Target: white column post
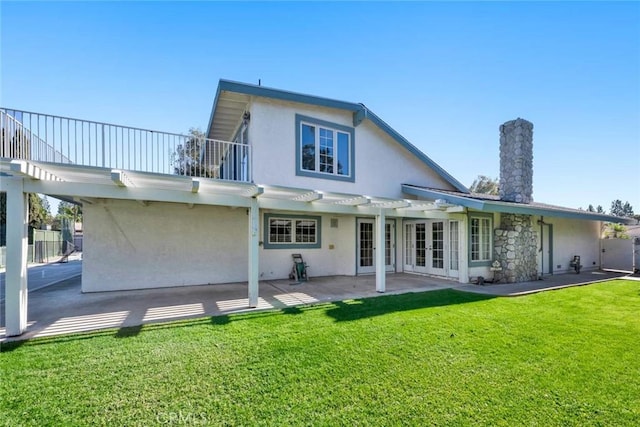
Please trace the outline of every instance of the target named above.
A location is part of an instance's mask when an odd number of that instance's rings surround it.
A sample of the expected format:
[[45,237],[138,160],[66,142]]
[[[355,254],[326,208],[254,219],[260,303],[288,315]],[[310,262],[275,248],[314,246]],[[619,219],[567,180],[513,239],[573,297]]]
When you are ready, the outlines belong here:
[[27,274],[28,228],[28,194],[23,192],[23,178],[10,178],[4,177],[7,191],[6,216],[6,241],[7,245],[5,285],[5,294],[6,336],[20,336],[27,328],[27,305],[28,301]]
[[248,232],[248,292],[249,306],[253,308],[258,307],[259,287],[259,210],[257,198],[253,197],[251,200],[251,205],[249,209]]
[[381,208],[379,213],[376,217],[375,223],[376,233],[376,250],[375,254],[376,270],[376,291],[382,293],[386,291],[386,286],[385,249],[385,211]]

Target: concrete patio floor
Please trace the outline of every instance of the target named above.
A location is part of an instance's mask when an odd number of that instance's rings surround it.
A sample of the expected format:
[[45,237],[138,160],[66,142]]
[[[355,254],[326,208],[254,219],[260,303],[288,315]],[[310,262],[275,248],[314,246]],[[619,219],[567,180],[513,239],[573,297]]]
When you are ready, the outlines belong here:
[[496,296],[514,296],[584,284],[626,276],[626,273],[594,271],[575,274],[548,276],[544,280],[514,284],[495,284],[482,286],[466,284],[430,277],[400,273],[387,275],[385,294],[375,292],[375,276],[360,276],[356,277],[338,276],[313,278],[308,282],[294,285],[292,280],[260,281],[260,297],[258,308],[248,308],[247,283],[195,286],[144,290],[89,293],[81,293],[81,277],[75,277],[29,293],[28,327],[26,332],[18,337],[5,337],[4,317],[0,329],[0,341],[11,341],[113,328],[134,327],[149,323],[270,309],[281,309],[297,305],[371,297],[403,293],[450,289]]

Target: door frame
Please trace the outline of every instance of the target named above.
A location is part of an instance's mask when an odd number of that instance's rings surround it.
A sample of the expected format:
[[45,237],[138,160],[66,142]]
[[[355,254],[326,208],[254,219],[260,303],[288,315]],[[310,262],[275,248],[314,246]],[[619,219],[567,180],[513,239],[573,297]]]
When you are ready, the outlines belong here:
[[[540,226],[540,254],[537,260],[539,263],[538,268],[538,272],[541,276],[548,275],[553,275],[554,268],[553,263],[553,224],[544,222],[541,218],[539,222]],[[544,232],[546,227],[547,233]],[[547,256],[544,256],[546,252]]]
[[[375,218],[365,217],[356,217],[356,254],[355,258],[356,266],[356,275],[375,274],[376,270],[376,237]],[[361,224],[370,224],[372,232],[372,241],[373,249],[371,254],[372,258],[371,265],[367,266],[361,267],[361,232],[360,228]],[[385,265],[386,272],[395,272],[396,264],[396,222],[395,218],[387,218],[385,221],[385,229],[389,234],[391,246],[385,248],[389,254],[390,263]],[[386,227],[390,227],[388,231]]]
[[[427,255],[427,273],[436,276],[447,276],[448,272],[447,263],[449,262],[448,249],[448,220],[443,219],[427,220],[427,242],[428,246]],[[442,241],[440,241],[442,246],[439,250],[441,253],[441,262],[442,267],[434,267],[434,255],[437,249],[436,248],[435,232],[438,231],[433,227],[437,224],[443,225],[440,231]]]
[[[458,224],[457,249],[459,264],[460,260],[459,255],[462,250],[460,246],[461,242],[460,233],[461,221],[458,219],[441,219],[411,219],[403,221],[402,233],[402,258],[403,272],[425,274],[441,277],[445,277],[458,278],[460,273],[460,265],[458,264],[458,269],[454,270],[450,268],[451,256],[451,222],[455,222]],[[434,224],[441,223],[442,227],[441,233],[442,239],[442,268],[435,268],[433,265],[433,258],[434,250],[433,239]],[[424,240],[418,239],[419,227],[424,231]],[[418,257],[420,251],[424,251],[424,256]],[[422,242],[425,248],[421,247]]]

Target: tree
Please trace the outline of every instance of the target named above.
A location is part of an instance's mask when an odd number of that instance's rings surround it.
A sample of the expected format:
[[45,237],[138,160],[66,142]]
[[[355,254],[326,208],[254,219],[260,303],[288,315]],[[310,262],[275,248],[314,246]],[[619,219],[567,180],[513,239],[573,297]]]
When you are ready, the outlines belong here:
[[615,216],[624,217],[632,217],[634,214],[632,207],[628,201],[623,204],[618,198],[612,202],[611,206],[611,210],[610,214]]
[[495,195],[499,195],[499,183],[498,178],[493,179],[484,175],[479,175],[477,179],[475,179],[469,189],[471,192],[484,194]]
[[608,238],[628,239],[631,237],[627,233],[627,229],[625,225],[612,223],[606,223],[605,233]]
[[48,202],[46,206],[41,197],[37,194],[33,193],[29,193],[29,225],[34,228],[39,228],[49,220],[51,215],[49,211]]
[[58,206],[58,211],[56,217],[63,217],[71,219],[75,222],[82,221],[82,211],[81,207],[77,204],[64,201],[61,201]]
[[58,230],[64,230],[64,223],[72,224],[75,229],[75,222],[82,222],[82,209],[80,205],[64,201],[60,201],[58,206],[58,210],[56,215],[52,222],[53,229]]
[[598,205],[597,208],[594,208],[592,204],[589,204],[588,209],[587,207],[587,212],[592,212],[596,213],[605,214],[605,212],[601,205]]
[[[31,245],[33,234],[32,229],[36,228],[39,229],[44,224],[51,220],[51,215],[49,209],[48,201],[43,201],[38,194],[32,193],[28,194],[29,241]],[[6,192],[0,192],[0,246],[6,246],[6,229],[7,215],[6,208],[7,196]]]
[[207,149],[211,151],[211,148],[206,146],[207,142],[205,138],[205,134],[199,129],[195,128],[190,128],[188,137],[185,142],[177,146],[175,151],[172,155],[172,164],[174,169],[174,173],[178,175],[206,177],[211,178],[217,178],[214,168],[206,163],[202,157],[203,150]]
[[[38,194],[32,193],[28,193],[29,203],[29,227],[38,228],[43,224],[45,224],[50,217],[48,202],[44,203],[42,198]],[[0,195],[0,224],[6,224],[7,219],[6,216],[6,193],[3,191]]]

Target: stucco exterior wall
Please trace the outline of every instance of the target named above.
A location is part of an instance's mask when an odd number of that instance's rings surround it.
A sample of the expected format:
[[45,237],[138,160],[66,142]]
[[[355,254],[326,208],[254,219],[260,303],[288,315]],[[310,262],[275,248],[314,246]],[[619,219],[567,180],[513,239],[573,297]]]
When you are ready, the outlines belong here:
[[591,270],[600,268],[600,245],[601,223],[597,221],[590,221],[571,219],[544,217],[544,221],[553,225],[553,273],[557,274],[575,271],[569,264],[574,255],[580,255],[583,270]]
[[247,281],[247,234],[248,222],[246,210],[197,205],[190,209],[186,204],[154,203],[144,206],[134,201],[116,200],[107,200],[102,202],[83,206],[84,226],[84,243],[82,288],[83,292],[149,288]]
[[[315,276],[342,275],[355,275],[355,261],[356,245],[355,218],[350,216],[334,215],[321,215],[321,248],[315,249],[299,249],[295,248],[275,249],[266,249],[261,244],[260,253],[260,280],[283,279],[288,277],[293,265],[292,254],[300,253],[309,267],[308,273],[311,278]],[[263,236],[264,224],[264,212],[285,214],[287,212],[261,211],[260,218],[260,235]],[[331,218],[337,219],[338,227],[334,229],[330,227]],[[294,217],[301,215],[295,212]]]
[[249,131],[249,137],[252,148],[254,182],[259,183],[297,187],[328,191],[396,198],[406,197],[401,192],[400,184],[408,183],[450,190],[455,189],[398,143],[367,120],[355,128],[355,182],[346,182],[320,178],[296,176],[296,166],[295,115],[299,114],[353,128],[353,116],[349,112],[294,103],[257,98],[251,104],[251,119]]
[[[83,292],[88,292],[241,282],[247,281],[247,209],[196,205],[192,209],[183,204],[165,203],[151,203],[146,207],[134,201],[109,200],[84,206],[85,243],[82,288]],[[263,280],[287,278],[293,266],[291,254],[300,252],[310,268],[309,276],[356,275],[356,218],[352,216],[328,214],[321,216],[321,248],[315,249],[286,248],[282,249],[267,249],[261,243],[259,253],[259,278]],[[287,214],[287,212],[260,210],[260,240],[263,240],[265,213]],[[337,227],[331,227],[331,219],[337,219]],[[295,218],[301,213],[291,213]]]

